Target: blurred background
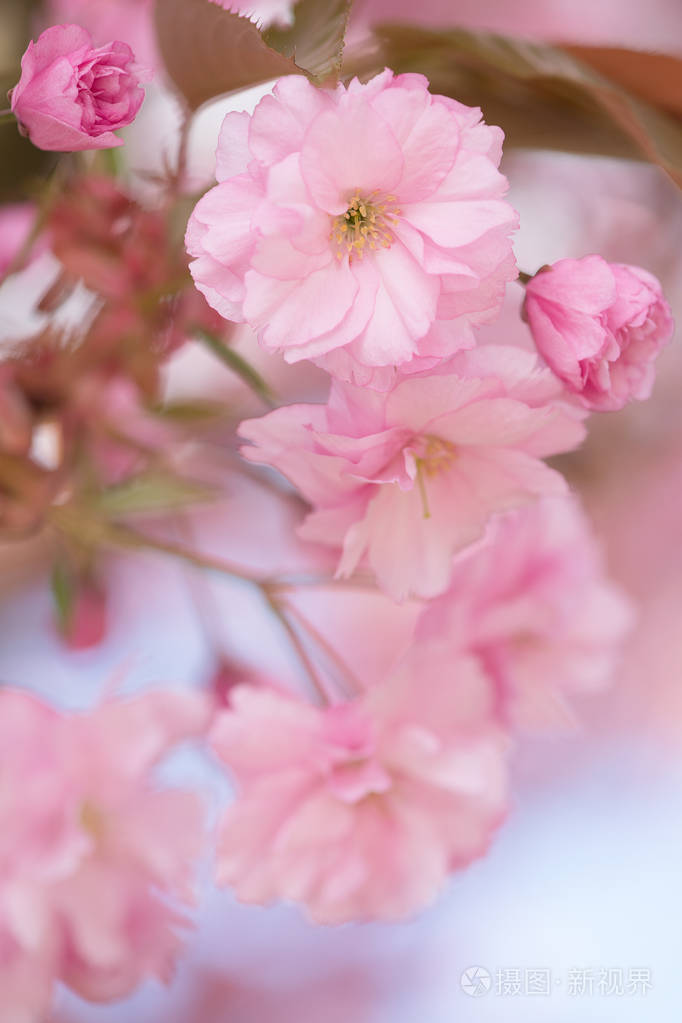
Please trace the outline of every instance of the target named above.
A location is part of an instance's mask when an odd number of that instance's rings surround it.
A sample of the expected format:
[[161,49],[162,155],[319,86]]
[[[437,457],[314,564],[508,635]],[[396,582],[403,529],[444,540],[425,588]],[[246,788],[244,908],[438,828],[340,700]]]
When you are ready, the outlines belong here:
[[[653,399],[621,413],[593,418],[586,447],[560,464],[588,506],[607,553],[609,570],[635,600],[638,620],[612,691],[581,703],[579,731],[525,742],[515,758],[514,806],[488,857],[454,879],[439,903],[412,923],[320,929],[309,925],[295,908],[246,908],[204,882],[194,935],[169,990],[150,983],[123,1004],[93,1007],[60,990],[53,1023],[272,1023],[276,1021],[381,1023],[586,1020],[676,1023],[682,1014],[678,929],[682,905],[682,628],[682,357],[678,338],[660,358]],[[88,706],[116,672],[128,688],[164,681],[203,686],[225,661],[260,664],[284,678],[297,671],[284,642],[252,590],[150,553],[107,558],[107,628],[100,643],[88,650],[70,651],[54,628],[49,584],[50,541],[39,539],[0,546],[0,680],[30,687],[61,706]],[[530,272],[558,258],[600,252],[607,260],[640,264],[659,276],[679,322],[682,318],[682,197],[659,168],[633,161],[516,148],[502,162],[521,221],[516,250],[520,267]],[[545,40],[650,49],[682,56],[682,6],[678,0],[515,0],[423,0],[417,9],[407,0],[356,0],[350,38],[360,40],[374,21],[416,21],[422,26],[468,26]],[[220,480],[222,498],[190,518],[196,544],[213,554],[281,568],[304,554],[291,546],[290,531],[296,510],[287,499],[265,505],[257,483],[232,485],[230,459],[217,445],[204,457],[204,472]],[[157,172],[176,144],[179,113],[172,97],[157,83],[127,136],[126,159],[144,193],[143,172]],[[166,371],[166,393],[183,399],[197,394],[228,404],[236,419],[261,410],[230,374],[219,375],[205,352],[190,344],[171,360]],[[55,271],[48,255],[0,287],[0,343],[33,323],[33,304]],[[54,158],[20,140],[12,125],[0,127],[0,201],[21,200],[26,183],[48,173]],[[199,115],[190,139],[190,169],[198,187],[211,180],[217,127],[227,109],[252,109],[267,85],[214,104]],[[0,0],[0,80],[16,82],[18,60],[41,12],[26,0]],[[387,658],[410,613],[318,594],[311,609],[322,625],[371,614],[386,633]],[[320,382],[314,370],[294,370],[261,353],[243,330],[237,340],[282,397],[314,393]],[[170,765],[169,776],[205,786],[219,805],[224,785],[200,757],[188,754]],[[96,21],[116,7],[134,31],[145,30],[146,0],[90,0],[79,9]],[[504,314],[490,333],[505,340],[523,336],[520,287],[511,286]],[[525,993],[529,975],[544,978],[536,994]],[[63,20],[79,15],[74,2],[62,4]]]

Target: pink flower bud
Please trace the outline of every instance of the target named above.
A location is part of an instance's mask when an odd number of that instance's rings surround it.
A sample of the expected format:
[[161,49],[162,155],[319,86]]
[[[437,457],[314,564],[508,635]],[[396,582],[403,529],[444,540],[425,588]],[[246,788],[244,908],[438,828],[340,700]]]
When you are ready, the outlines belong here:
[[82,27],[75,25],[56,25],[43,32],[36,43],[31,42],[22,59],[22,75],[11,96],[12,111],[34,145],[44,150],[65,151],[111,148],[123,144],[112,132],[133,122],[145,94],[140,87],[140,71],[134,63],[134,54],[126,43],[116,41],[95,49],[91,37]]
[[672,335],[673,325],[670,308],[664,297],[658,280],[642,268],[621,264],[609,264],[596,254],[578,260],[564,259],[532,278],[526,289],[525,312],[537,347],[548,364],[569,390],[578,395],[586,407],[599,411],[618,410],[633,399],[644,400],[650,395],[654,379],[653,361]]
[[92,582],[83,582],[78,587],[66,612],[57,622],[59,632],[67,648],[73,651],[87,650],[97,646],[104,640],[108,630],[108,614],[106,593]]

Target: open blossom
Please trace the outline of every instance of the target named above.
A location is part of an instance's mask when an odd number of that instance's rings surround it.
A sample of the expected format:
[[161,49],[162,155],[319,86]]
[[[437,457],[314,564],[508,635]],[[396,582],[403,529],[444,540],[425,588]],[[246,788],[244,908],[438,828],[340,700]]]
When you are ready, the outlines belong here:
[[222,820],[217,853],[218,882],[233,886],[240,900],[262,903],[281,898],[303,903],[313,919],[324,924],[364,919],[397,919],[413,913],[434,899],[448,874],[483,854],[505,811],[506,783],[505,762],[506,740],[491,718],[493,699],[489,684],[473,659],[444,659],[441,647],[427,645],[412,652],[388,680],[350,703],[320,709],[268,689],[242,685],[231,692],[231,708],[219,715],[211,734],[213,748],[235,776],[239,793]]
[[277,467],[314,507],[298,532],[306,539],[343,548],[337,573],[350,576],[366,554],[381,587],[398,601],[411,593],[429,598],[448,588],[453,553],[480,537],[490,516],[545,494],[563,493],[567,487],[561,475],[544,464],[540,458],[576,447],[585,431],[574,413],[552,400],[559,387],[549,370],[538,370],[536,355],[519,349],[491,346],[460,354],[438,374],[405,377],[387,394],[334,382],[327,405],[296,405],[279,408],[265,417],[242,423],[238,432],[256,446],[242,450],[247,459]]
[[571,694],[595,692],[610,682],[632,614],[630,605],[621,591],[604,577],[601,552],[584,515],[574,498],[549,498],[510,512],[492,521],[483,541],[455,559],[451,584],[447,592],[431,603],[422,614],[416,633],[423,641],[446,636],[453,647],[478,656],[497,689],[499,714],[504,723],[527,728],[563,726],[572,716],[565,698]]
[[586,407],[599,411],[618,410],[631,400],[649,398],[654,382],[654,360],[673,334],[673,323],[670,307],[664,298],[659,281],[643,268],[621,264],[609,264],[596,254],[579,259],[563,259],[532,278],[527,285],[525,307],[528,320],[537,347],[549,365],[570,391],[578,395]]
[[482,123],[480,111],[428,92],[426,79],[419,75],[393,75],[388,69],[363,86],[356,80],[333,91],[317,89],[302,77],[285,77],[258,105],[253,115],[229,113],[223,124],[217,152],[217,186],[200,200],[189,222],[186,240],[196,285],[223,317],[252,325],[266,349],[283,352],[286,360],[317,359],[336,376],[383,389],[390,385],[396,367],[421,370],[473,343],[472,326],[496,316],[506,283],[517,275],[509,236],[518,221],[514,210],[502,199],[508,184],[497,168],[501,154],[502,131]]
[[[177,929],[187,921],[167,900],[191,903],[193,866],[202,844],[202,810],[194,793],[157,789],[151,773],[154,766],[179,741],[204,731],[209,711],[203,699],[191,693],[159,690],[130,699],[106,702],[87,714],[63,715],[24,691],[5,689],[0,692],[0,993],[0,1001],[31,972],[25,964],[28,956],[34,976],[62,980],[87,999],[104,1000],[123,996],[150,974],[168,980],[180,942]],[[44,1012],[37,1012],[7,1019],[43,1021]]]
[[123,143],[113,132],[133,122],[145,95],[140,85],[141,75],[135,65],[133,52],[125,42],[115,41],[95,49],[89,32],[77,25],[56,25],[43,32],[35,43],[31,42],[23,57],[21,78],[11,94],[11,107],[20,124],[35,146],[44,150],[73,151],[116,147]]

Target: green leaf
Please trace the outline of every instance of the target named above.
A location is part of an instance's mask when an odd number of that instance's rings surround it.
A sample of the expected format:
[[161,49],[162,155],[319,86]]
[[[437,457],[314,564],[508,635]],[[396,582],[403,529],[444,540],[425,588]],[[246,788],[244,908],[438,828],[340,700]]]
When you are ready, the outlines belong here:
[[359,72],[366,76],[390,65],[396,72],[419,71],[430,79],[432,91],[454,97],[467,105],[482,106],[487,122],[500,124],[510,145],[650,160],[661,167],[682,188],[682,123],[669,114],[640,99],[558,47],[492,34],[461,30],[431,31],[412,26],[386,26],[377,28],[378,51],[370,58],[346,66],[347,73]]
[[341,67],[345,36],[352,0],[298,0],[294,8],[294,22],[289,28],[270,27],[262,34],[266,42],[285,56],[294,59],[298,67],[303,68],[317,82],[326,82],[336,78]]
[[115,486],[110,487],[100,493],[94,504],[96,514],[115,519],[134,514],[153,514],[184,507],[193,503],[209,501],[215,497],[214,492],[206,486],[160,470],[151,470]]
[[233,372],[265,403],[271,406],[275,404],[274,397],[267,383],[257,371],[237,352],[222,341],[219,337],[204,329],[198,329],[195,336],[218,358]]
[[284,75],[302,72],[293,61],[267,45],[256,25],[246,17],[225,10],[210,0],[155,0],[154,17],[158,44],[167,72],[190,108],[194,110],[215,97]]

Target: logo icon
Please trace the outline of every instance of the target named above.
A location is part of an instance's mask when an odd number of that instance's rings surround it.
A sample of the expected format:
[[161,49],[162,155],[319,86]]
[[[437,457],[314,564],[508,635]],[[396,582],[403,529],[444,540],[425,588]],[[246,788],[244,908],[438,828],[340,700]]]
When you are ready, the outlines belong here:
[[460,979],[460,985],[463,992],[470,997],[481,997],[485,995],[490,991],[492,983],[492,979],[489,972],[485,967],[479,966],[471,966],[464,970]]

